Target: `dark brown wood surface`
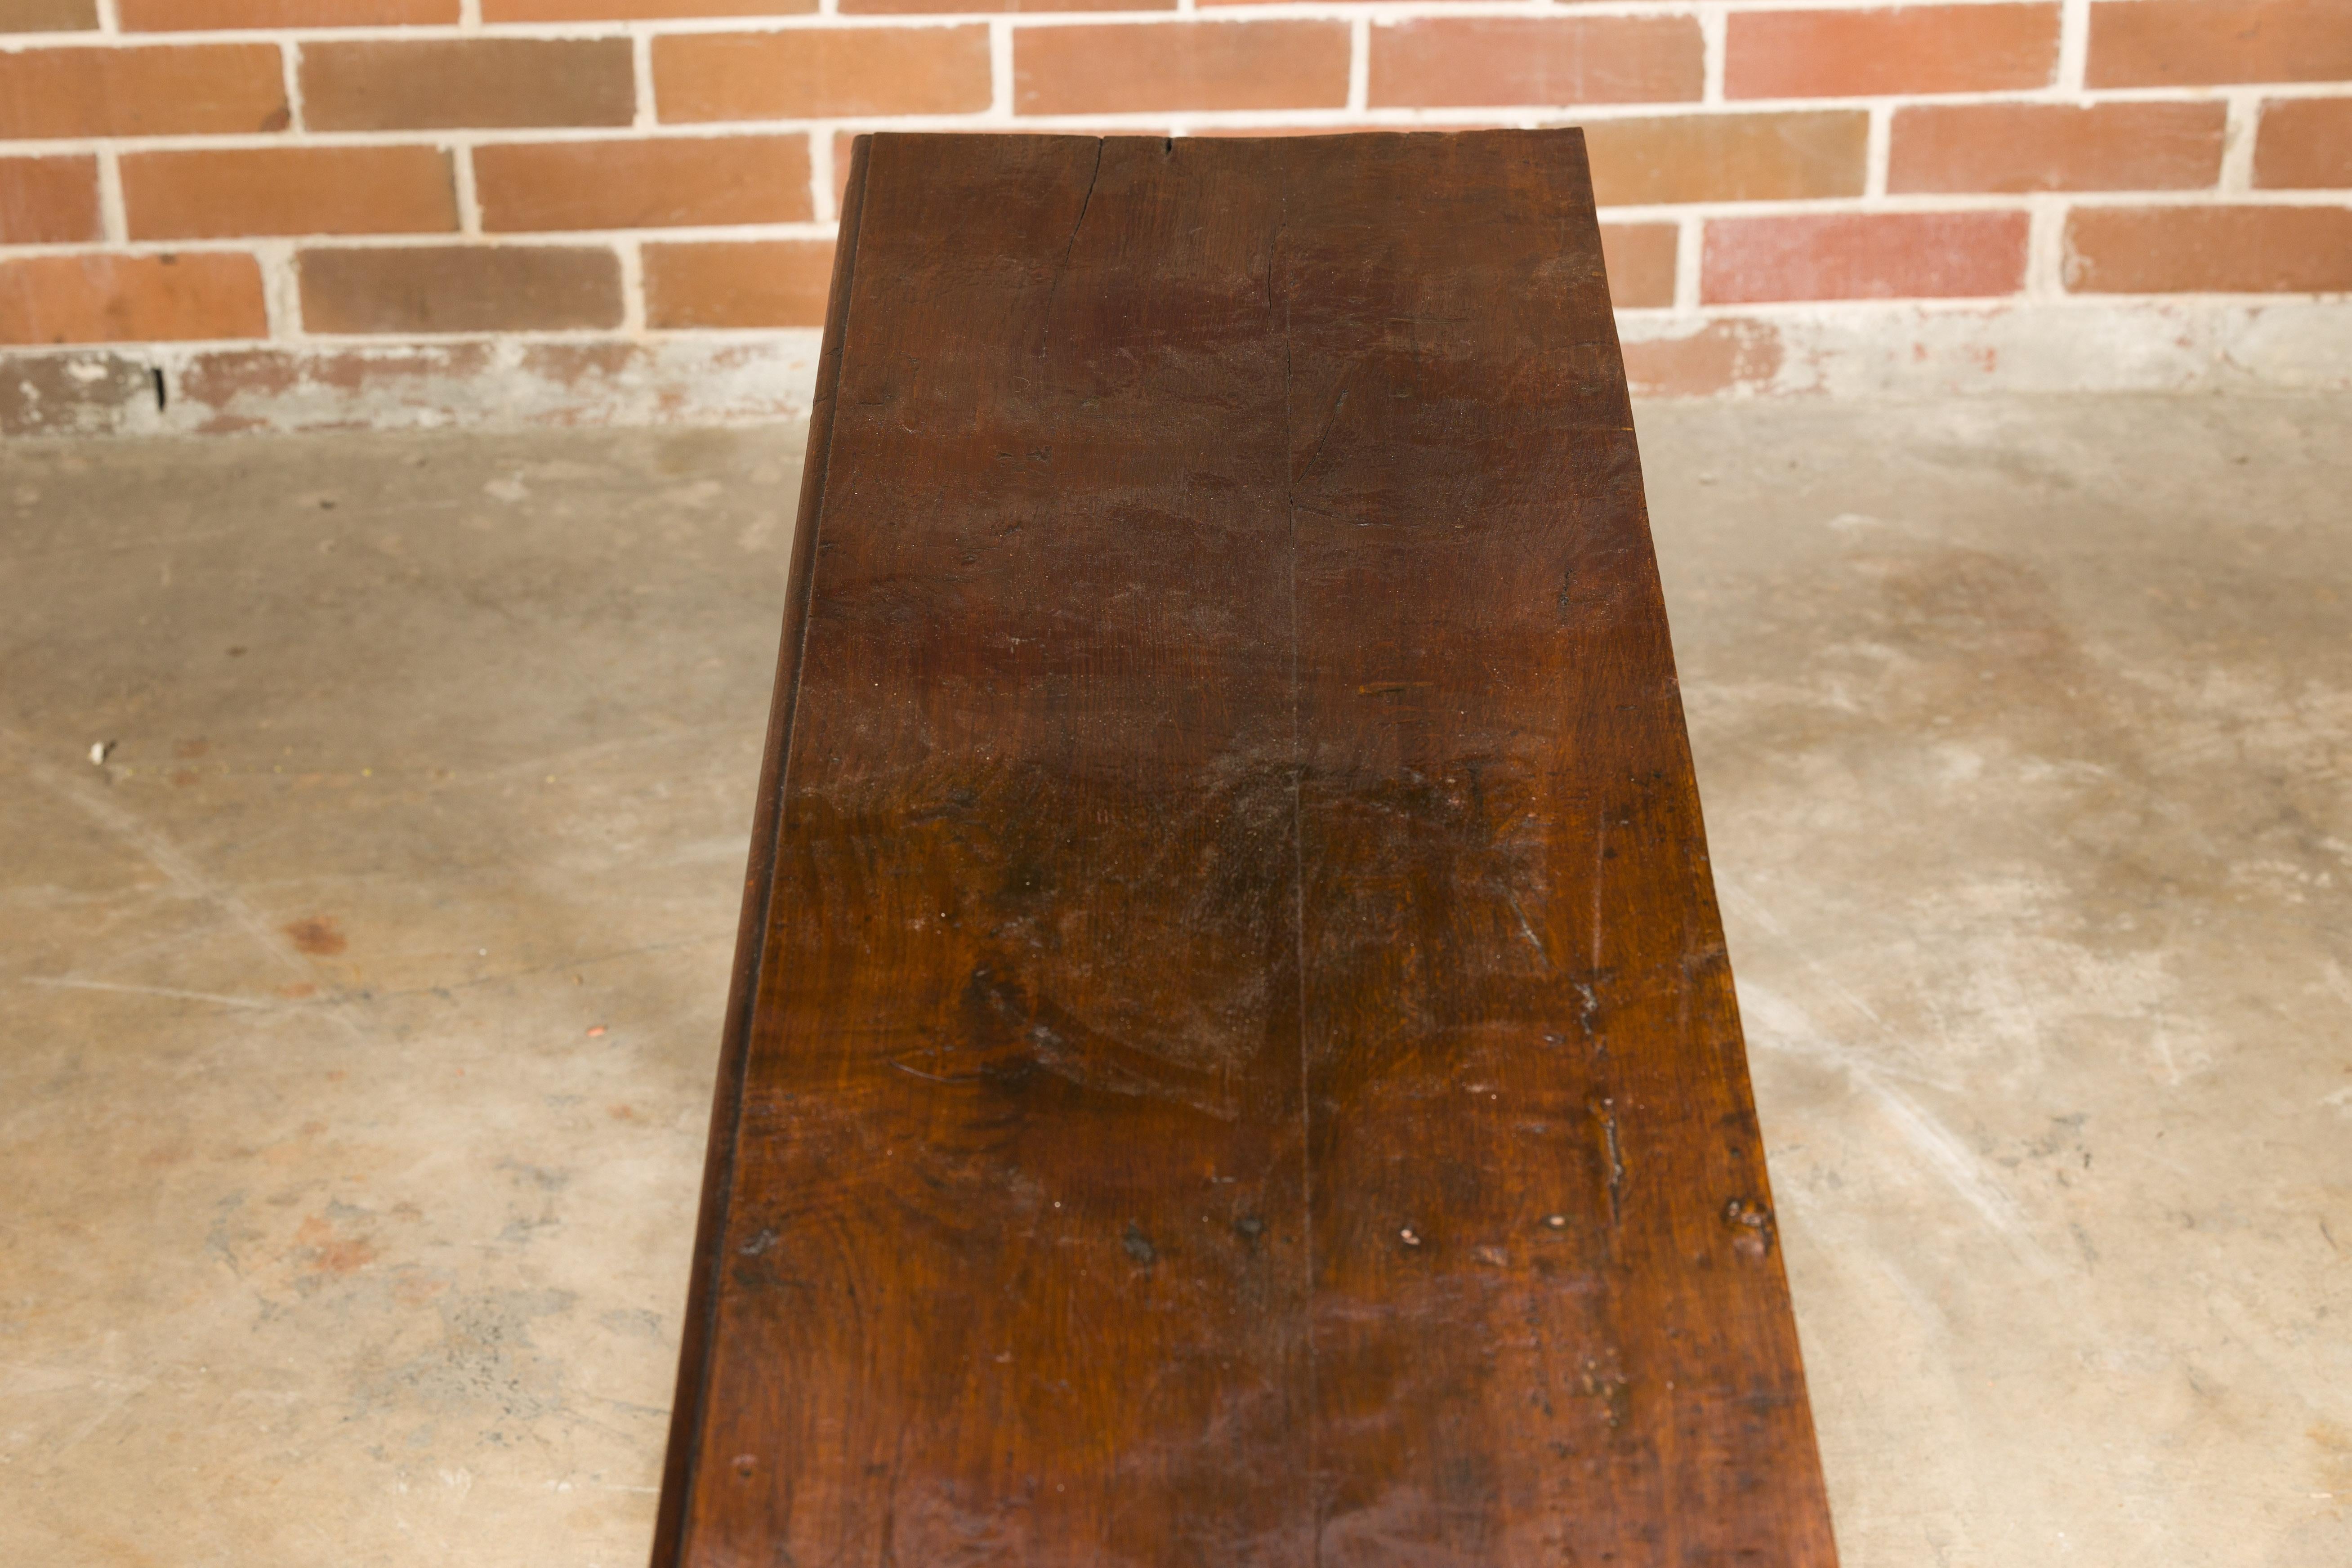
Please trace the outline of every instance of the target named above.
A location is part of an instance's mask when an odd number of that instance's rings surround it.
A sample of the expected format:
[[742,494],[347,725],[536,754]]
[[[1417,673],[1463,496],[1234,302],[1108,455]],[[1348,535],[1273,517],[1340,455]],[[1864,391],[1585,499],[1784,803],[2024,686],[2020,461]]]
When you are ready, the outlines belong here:
[[879,136],[859,142],[844,218],[655,1563],[664,1568],[1115,1568],[1747,1563],[1826,1568],[1833,1552],[1651,546],[1580,133],[1568,132],[1238,139]]

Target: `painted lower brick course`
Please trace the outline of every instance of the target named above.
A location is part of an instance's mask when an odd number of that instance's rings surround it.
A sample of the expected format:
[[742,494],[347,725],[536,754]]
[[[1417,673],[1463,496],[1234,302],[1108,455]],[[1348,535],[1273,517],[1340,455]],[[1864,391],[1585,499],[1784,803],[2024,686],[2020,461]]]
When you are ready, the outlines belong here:
[[[0,0],[0,428],[262,428],[307,410],[533,409],[532,418],[777,413],[799,396],[759,378],[806,373],[829,279],[835,217],[856,135],[904,131],[1189,137],[1581,126],[1632,376],[1652,394],[1738,393],[2131,374],[2176,387],[2236,375],[2351,385],[2352,252],[2352,0]],[[512,396],[459,384],[507,376]]]

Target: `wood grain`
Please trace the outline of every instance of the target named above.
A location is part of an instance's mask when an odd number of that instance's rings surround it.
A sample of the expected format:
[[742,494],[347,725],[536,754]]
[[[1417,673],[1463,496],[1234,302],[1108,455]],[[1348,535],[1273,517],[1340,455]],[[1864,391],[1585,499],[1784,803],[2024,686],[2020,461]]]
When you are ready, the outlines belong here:
[[1831,1564],[1830,1534],[1645,518],[1580,134],[1571,131],[1241,140],[887,135],[860,141],[847,198],[706,1192],[656,1565],[1066,1565]]

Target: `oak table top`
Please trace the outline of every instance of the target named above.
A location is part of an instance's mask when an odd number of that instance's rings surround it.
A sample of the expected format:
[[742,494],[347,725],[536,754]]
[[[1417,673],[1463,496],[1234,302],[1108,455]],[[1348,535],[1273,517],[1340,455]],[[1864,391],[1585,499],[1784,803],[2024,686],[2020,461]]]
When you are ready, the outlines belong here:
[[859,140],[845,202],[712,1140],[656,1563],[661,1568],[1288,1568],[1833,1563],[1830,1530],[1654,558],[1580,132],[1559,131],[1246,139],[889,134]]

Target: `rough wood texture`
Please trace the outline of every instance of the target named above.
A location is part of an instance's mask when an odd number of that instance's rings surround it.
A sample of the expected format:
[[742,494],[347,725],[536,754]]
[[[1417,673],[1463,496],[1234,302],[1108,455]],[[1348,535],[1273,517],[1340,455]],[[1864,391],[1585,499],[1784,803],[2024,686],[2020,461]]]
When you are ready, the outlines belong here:
[[1580,133],[1569,131],[1262,140],[882,136],[862,142],[850,180],[698,1250],[656,1564],[1058,1568],[1832,1563],[1830,1533],[1660,599]]

